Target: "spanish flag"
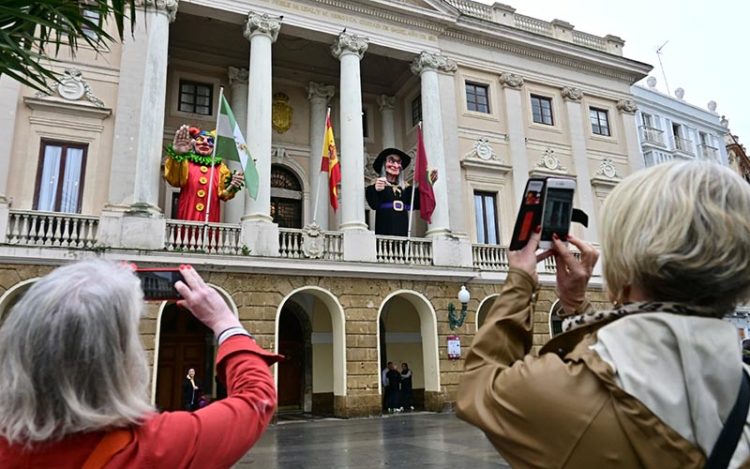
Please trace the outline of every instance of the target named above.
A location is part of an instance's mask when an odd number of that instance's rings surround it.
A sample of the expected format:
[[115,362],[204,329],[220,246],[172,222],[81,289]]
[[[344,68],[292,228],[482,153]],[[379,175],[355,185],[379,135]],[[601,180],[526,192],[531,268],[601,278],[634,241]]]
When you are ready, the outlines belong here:
[[326,125],[322,150],[321,171],[328,173],[329,191],[330,203],[335,212],[338,208],[338,186],[341,181],[341,171],[335,143],[333,131],[330,118],[330,109],[326,119]]

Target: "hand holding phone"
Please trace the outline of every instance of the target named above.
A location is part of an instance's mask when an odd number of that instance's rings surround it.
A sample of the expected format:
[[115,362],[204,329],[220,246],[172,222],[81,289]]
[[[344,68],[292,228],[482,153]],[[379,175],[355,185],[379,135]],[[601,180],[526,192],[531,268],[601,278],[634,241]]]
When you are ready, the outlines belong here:
[[162,301],[179,300],[183,298],[175,288],[175,283],[180,280],[184,281],[182,274],[178,268],[136,268],[135,274],[140,278],[145,301]]
[[552,235],[556,234],[564,241],[567,237],[573,212],[573,197],[575,189],[575,180],[566,178],[530,178],[527,183],[519,211],[510,245],[510,251],[516,251],[521,249],[529,242],[532,233],[537,227],[541,227],[541,238],[539,244],[539,249],[550,249],[552,245]]

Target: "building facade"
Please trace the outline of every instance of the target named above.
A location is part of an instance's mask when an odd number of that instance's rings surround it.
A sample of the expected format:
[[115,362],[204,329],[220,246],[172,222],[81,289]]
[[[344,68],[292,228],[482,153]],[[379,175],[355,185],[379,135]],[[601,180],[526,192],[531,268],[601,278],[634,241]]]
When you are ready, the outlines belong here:
[[[4,77],[0,79],[1,134],[7,144],[0,154],[0,312],[4,314],[34,280],[57,265],[89,256],[132,261],[145,267],[192,263],[222,295],[260,344],[289,358],[275,369],[281,409],[345,416],[378,414],[381,410],[382,388],[379,377],[386,361],[408,362],[413,372],[418,406],[437,411],[452,402],[463,362],[448,355],[448,342],[460,341],[464,352],[501,288],[507,269],[507,246],[526,179],[531,175],[563,175],[577,180],[576,205],[591,215],[589,229],[575,228],[580,237],[595,242],[601,202],[622,177],[643,166],[631,86],[652,68],[622,56],[623,39],[585,34],[564,21],[546,22],[515,13],[513,7],[460,0],[367,1],[157,0],[138,12],[135,32],[103,55],[84,48],[74,57],[60,57],[61,84],[39,94]],[[176,193],[160,178],[163,150],[183,123],[213,129],[220,92],[228,97],[261,176],[258,198],[238,197],[222,206],[222,223],[206,225],[173,219]],[[377,236],[371,229],[374,216],[365,205],[365,187],[373,182],[372,161],[381,149],[396,146],[413,155],[419,121],[423,124],[426,152],[439,177],[434,186],[437,207],[429,224],[416,220],[412,238]],[[212,390],[214,344],[210,332],[168,303],[148,303],[141,330],[153,369],[152,396],[159,408],[179,408],[179,383],[187,367],[195,367],[206,388]],[[341,162],[342,178],[338,211],[332,210],[320,169],[324,124],[329,106]],[[539,267],[544,287],[537,303],[535,345],[549,338],[549,314],[554,302],[554,264],[550,259]],[[463,284],[472,294],[465,313],[454,298]],[[592,282],[591,298],[603,301],[599,276]]]

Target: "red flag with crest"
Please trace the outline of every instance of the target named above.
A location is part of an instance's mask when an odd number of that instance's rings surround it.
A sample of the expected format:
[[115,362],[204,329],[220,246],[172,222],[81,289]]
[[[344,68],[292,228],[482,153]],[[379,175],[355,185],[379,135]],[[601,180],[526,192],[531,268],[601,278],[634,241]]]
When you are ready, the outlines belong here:
[[417,129],[417,145],[414,181],[419,190],[420,217],[427,222],[431,224],[431,218],[436,206],[436,201],[435,196],[430,178],[427,157],[424,145],[422,130],[420,125]]

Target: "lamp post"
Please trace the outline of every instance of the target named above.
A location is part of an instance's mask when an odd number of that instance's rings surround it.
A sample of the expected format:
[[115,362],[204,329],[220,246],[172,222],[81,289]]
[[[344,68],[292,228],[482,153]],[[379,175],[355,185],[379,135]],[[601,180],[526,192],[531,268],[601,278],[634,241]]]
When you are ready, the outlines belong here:
[[470,293],[466,288],[465,285],[462,285],[457,297],[461,305],[461,312],[459,317],[456,316],[454,303],[449,303],[448,307],[449,319],[449,326],[452,331],[462,326],[466,318],[467,312],[467,305],[471,298]]

